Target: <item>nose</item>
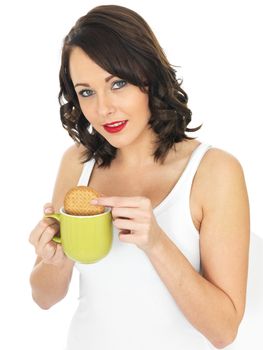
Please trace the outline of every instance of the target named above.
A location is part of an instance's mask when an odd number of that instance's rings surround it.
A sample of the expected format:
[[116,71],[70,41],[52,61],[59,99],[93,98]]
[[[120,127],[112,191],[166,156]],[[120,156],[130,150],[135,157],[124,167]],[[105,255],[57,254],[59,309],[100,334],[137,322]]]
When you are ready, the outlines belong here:
[[108,116],[110,114],[114,113],[115,109],[113,101],[111,96],[109,96],[109,94],[104,93],[102,94],[97,94],[97,112],[99,116],[104,118]]

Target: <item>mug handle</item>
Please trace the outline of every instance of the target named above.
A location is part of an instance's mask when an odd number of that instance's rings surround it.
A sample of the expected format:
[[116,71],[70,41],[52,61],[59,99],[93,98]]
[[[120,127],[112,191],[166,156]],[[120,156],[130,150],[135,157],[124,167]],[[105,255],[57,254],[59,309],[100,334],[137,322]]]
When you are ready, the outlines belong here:
[[[55,218],[57,221],[61,222],[60,221],[61,214],[60,213],[56,213],[54,214],[45,214],[44,218],[45,217]],[[55,235],[52,239],[54,242],[61,244],[61,237],[59,237]]]

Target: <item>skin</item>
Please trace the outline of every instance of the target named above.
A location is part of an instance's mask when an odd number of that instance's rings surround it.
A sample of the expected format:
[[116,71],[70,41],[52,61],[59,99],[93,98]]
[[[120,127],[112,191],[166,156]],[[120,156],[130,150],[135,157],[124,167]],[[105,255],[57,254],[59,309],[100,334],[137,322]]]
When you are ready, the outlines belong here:
[[[151,184],[158,183],[157,178],[165,168],[167,175],[171,169],[177,169],[174,177],[178,180],[192,152],[198,145],[197,141],[184,141],[178,144],[176,151],[170,151],[163,166],[155,163],[152,157],[154,134],[147,126],[150,113],[148,106],[148,95],[142,92],[135,86],[116,82],[121,78],[115,77],[108,81],[104,80],[110,75],[89,58],[81,49],[75,47],[70,58],[70,73],[74,85],[79,84],[76,89],[82,111],[94,128],[114,146],[118,149],[116,158],[107,172],[95,169],[91,183],[105,195],[98,199],[98,205],[112,206],[113,224],[119,231],[119,239],[124,242],[135,245],[144,251],[186,318],[217,348],[223,348],[234,340],[245,309],[249,234],[249,206],[245,181],[241,165],[232,155],[217,149],[210,149],[203,158],[194,179],[190,199],[190,209],[193,221],[200,234],[200,243],[202,274],[197,273],[189,262],[158,224],[153,214],[153,208],[164,196],[152,200],[154,191],[141,180],[138,185],[124,186],[124,182],[118,174],[125,175],[125,183],[134,184],[134,170],[138,179],[149,176]],[[42,219],[30,235],[30,241],[35,247],[38,257],[31,276],[32,293],[35,300],[44,308],[48,308],[63,298],[66,294],[72,273],[73,263],[66,258],[60,248],[51,239],[58,229],[52,219]],[[64,196],[68,189],[76,184],[81,173],[80,158],[81,147],[73,146],[64,154],[56,183],[51,205],[45,205],[56,211],[63,203]],[[102,125],[114,121],[128,119],[128,123],[123,133],[110,134],[105,131]],[[119,185],[109,189],[103,181],[107,173]],[[118,188],[124,189],[119,196]]]
[[[146,126],[150,117],[150,110],[148,106],[148,94],[144,93],[137,87],[128,83],[120,88],[122,84],[120,78],[116,77],[104,82],[110,75],[89,58],[81,49],[75,48],[71,54],[70,63],[70,72],[72,79],[74,85],[88,83],[90,87],[79,85],[75,88],[83,114],[98,132],[112,145],[118,149],[118,161],[122,164],[132,165],[139,164],[143,165],[153,163],[152,157],[150,155],[154,149],[150,142],[155,141],[155,136],[152,130]],[[125,133],[110,134],[103,128],[102,124],[129,119],[129,121],[125,128]]]

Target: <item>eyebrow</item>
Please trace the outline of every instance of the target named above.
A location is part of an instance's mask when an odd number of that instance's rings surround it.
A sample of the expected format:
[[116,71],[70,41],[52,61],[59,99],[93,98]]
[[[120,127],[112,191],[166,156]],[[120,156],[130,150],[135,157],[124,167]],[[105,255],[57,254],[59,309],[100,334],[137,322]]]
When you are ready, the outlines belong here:
[[[82,86],[89,87],[91,86],[87,83],[78,83],[74,85],[75,89],[77,86]],[[111,75],[105,78],[105,82],[107,82],[111,80],[111,79],[115,76]]]

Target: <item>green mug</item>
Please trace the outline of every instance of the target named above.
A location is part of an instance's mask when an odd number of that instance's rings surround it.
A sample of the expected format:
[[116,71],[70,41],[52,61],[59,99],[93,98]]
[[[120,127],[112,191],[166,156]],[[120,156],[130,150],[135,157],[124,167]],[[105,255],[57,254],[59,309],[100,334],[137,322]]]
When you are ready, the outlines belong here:
[[54,218],[60,222],[60,237],[56,236],[53,237],[53,241],[62,244],[64,252],[69,258],[77,262],[88,264],[96,262],[106,256],[111,249],[113,234],[112,218],[111,213],[111,208],[105,208],[105,212],[100,214],[88,216],[76,216],[65,213],[63,206],[58,213],[44,215],[46,217],[50,217]]

